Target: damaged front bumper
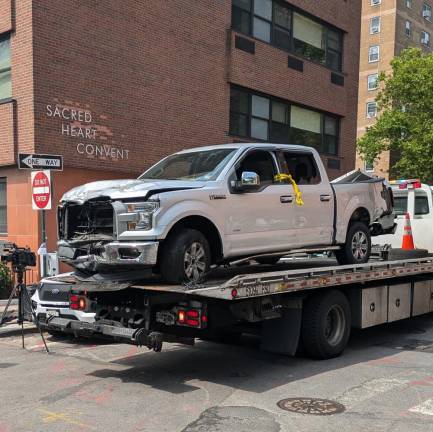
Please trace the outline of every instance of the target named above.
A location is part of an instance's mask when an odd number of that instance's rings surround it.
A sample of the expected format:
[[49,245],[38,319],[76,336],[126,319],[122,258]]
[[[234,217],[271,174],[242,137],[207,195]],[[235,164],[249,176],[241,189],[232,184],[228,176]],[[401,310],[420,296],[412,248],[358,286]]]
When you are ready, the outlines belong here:
[[101,246],[96,253],[83,254],[83,249],[75,247],[66,241],[60,241],[58,244],[58,256],[60,260],[77,268],[88,269],[96,271],[101,267],[112,266],[140,267],[139,266],[151,267],[156,265],[157,261],[159,242],[155,241],[143,242],[111,242]]

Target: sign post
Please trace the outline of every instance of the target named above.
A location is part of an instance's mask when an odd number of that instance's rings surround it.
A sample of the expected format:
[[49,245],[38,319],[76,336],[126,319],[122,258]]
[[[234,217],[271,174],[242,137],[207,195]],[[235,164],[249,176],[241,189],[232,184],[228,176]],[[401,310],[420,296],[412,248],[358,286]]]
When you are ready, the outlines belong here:
[[46,229],[45,210],[50,210],[52,207],[51,197],[52,193],[51,173],[48,169],[43,171],[32,171],[31,175],[32,193],[32,208],[35,210],[42,211],[41,217],[42,245],[45,246],[39,249],[45,251],[45,253],[41,253],[42,263],[42,277],[46,277],[46,245],[47,240],[46,235]]

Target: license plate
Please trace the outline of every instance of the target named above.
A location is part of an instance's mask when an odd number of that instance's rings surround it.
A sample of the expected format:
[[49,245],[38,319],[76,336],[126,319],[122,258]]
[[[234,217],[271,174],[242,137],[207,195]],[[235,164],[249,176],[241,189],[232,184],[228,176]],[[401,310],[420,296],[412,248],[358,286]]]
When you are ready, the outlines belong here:
[[57,310],[47,310],[47,314],[46,312],[47,318],[50,317],[59,317],[59,311]]

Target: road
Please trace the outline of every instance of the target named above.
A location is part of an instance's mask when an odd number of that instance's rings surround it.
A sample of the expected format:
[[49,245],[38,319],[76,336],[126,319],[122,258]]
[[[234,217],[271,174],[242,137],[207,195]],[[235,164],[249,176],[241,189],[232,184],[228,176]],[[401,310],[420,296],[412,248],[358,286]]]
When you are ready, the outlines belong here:
[[[155,353],[143,348],[94,340],[59,340],[47,335],[50,354],[44,352],[40,337],[30,326],[26,330],[26,351],[21,348],[20,332],[11,327],[0,329],[0,432],[39,431],[94,431],[137,432],[141,431],[224,432],[273,432],[282,431],[319,432],[343,430],[358,431],[428,432],[433,430],[433,316],[424,316],[416,319],[354,333],[347,351],[340,358],[324,361],[314,361],[303,358],[290,358],[259,352],[256,339],[247,337],[235,346],[200,341],[193,347],[165,345],[162,353]],[[304,399],[290,404],[296,411],[313,408],[309,414],[282,410],[276,403],[285,398],[319,398],[342,404],[335,407],[326,403],[309,403]]]

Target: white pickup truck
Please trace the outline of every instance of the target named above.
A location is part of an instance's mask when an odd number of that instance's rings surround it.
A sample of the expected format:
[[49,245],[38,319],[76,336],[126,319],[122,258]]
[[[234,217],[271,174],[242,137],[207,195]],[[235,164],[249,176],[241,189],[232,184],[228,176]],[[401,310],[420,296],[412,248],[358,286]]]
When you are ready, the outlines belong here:
[[[63,196],[58,211],[58,226],[59,230],[58,253],[60,259],[78,269],[102,273],[139,270],[153,267],[168,283],[196,282],[204,279],[212,266],[251,257],[260,263],[272,263],[294,251],[312,252],[333,250],[340,264],[367,263],[371,249],[371,236],[392,232],[395,228],[391,192],[381,179],[376,179],[363,175],[347,176],[330,183],[318,153],[314,149],[303,146],[253,143],[249,144],[230,144],[196,148],[179,152],[160,161],[135,180],[102,181],[90,183],[73,189]],[[294,186],[282,174],[291,174],[302,194],[303,205],[298,205]]]

